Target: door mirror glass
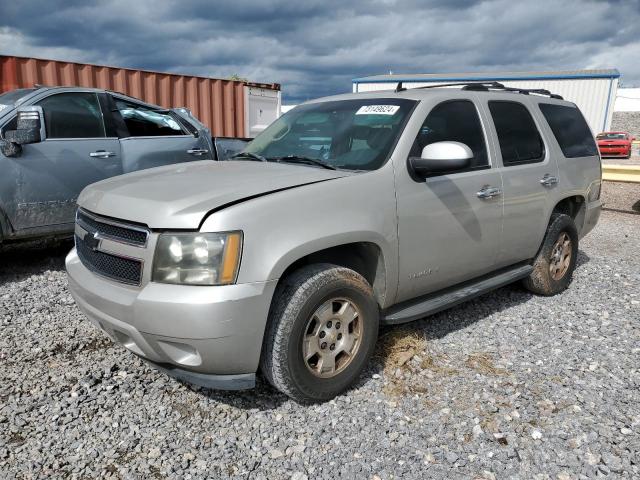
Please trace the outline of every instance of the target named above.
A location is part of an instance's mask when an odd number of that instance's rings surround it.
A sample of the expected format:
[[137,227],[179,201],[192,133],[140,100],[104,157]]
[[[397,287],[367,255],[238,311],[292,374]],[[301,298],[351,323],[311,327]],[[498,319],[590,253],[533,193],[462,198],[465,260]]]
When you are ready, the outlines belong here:
[[409,162],[411,170],[419,177],[425,177],[431,174],[460,170],[468,168],[474,156],[470,148],[465,143],[450,141],[442,141],[427,145],[423,148],[421,157],[410,157]]

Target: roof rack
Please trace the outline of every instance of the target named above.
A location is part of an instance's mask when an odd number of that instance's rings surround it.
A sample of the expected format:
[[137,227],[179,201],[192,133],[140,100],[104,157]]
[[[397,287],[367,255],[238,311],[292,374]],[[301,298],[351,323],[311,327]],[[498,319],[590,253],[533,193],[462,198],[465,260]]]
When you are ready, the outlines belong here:
[[[524,94],[526,95],[531,94],[544,95],[556,99],[563,100],[563,97],[557,94],[554,94],[545,89],[529,89],[514,87],[508,87],[503,84],[496,81],[490,82],[466,82],[431,85],[419,87],[415,87],[415,89],[427,89],[443,87],[461,86],[462,90],[477,91],[499,90]],[[403,86],[402,82],[398,82],[395,92],[400,92],[408,89]]]

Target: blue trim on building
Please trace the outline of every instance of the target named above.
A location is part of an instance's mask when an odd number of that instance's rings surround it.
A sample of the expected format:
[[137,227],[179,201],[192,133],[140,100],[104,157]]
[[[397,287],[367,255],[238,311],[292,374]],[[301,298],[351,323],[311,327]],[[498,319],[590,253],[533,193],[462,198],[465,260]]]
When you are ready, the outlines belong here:
[[584,79],[615,79],[621,76],[619,72],[615,69],[615,73],[601,74],[586,74],[556,75],[550,74],[546,75],[498,76],[489,76],[491,75],[480,76],[446,77],[448,76],[436,77],[403,77],[385,78],[365,77],[352,79],[352,83],[356,84],[365,83],[396,83],[400,82],[407,83],[455,82],[497,81],[516,81],[539,80],[561,80]]

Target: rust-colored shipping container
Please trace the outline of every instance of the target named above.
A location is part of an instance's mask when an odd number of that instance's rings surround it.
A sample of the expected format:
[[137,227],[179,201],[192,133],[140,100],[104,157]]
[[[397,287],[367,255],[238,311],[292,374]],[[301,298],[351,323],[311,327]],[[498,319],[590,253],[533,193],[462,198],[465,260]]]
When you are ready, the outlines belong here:
[[0,56],[0,93],[18,88],[30,88],[37,84],[49,86],[77,86],[98,88],[120,92],[166,108],[188,107],[198,119],[208,126],[214,136],[248,137],[253,136],[280,115],[280,85],[255,83],[132,69],[98,65],[11,56]]

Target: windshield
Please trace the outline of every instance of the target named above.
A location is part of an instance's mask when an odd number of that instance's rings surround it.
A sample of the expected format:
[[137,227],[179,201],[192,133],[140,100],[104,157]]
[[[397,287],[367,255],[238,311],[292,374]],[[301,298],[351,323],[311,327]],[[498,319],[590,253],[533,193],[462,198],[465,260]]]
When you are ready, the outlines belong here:
[[618,139],[626,139],[626,134],[622,133],[603,133],[598,135],[597,134],[597,139],[607,139],[611,140]]
[[408,118],[409,114],[416,102],[412,100],[402,99],[377,98],[367,99],[332,101],[302,105],[291,110],[277,120],[248,145],[244,151],[250,154],[259,156],[268,161],[304,159],[312,159],[320,162],[307,161],[306,165],[318,166],[322,163],[331,167],[355,170],[375,170],[385,163]]
[[2,110],[2,106],[11,106],[15,104],[19,100],[25,96],[36,90],[33,88],[26,88],[24,89],[18,89],[1,94],[0,95],[0,110]]

